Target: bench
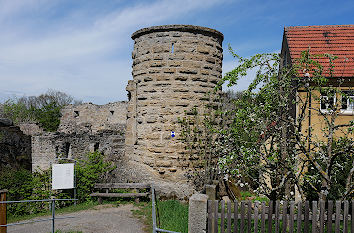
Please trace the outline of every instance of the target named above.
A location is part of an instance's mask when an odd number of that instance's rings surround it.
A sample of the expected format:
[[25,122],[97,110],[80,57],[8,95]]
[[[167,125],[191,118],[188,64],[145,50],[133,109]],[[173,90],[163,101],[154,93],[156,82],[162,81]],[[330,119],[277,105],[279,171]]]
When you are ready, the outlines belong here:
[[[92,197],[98,197],[98,200],[99,204],[102,204],[102,198],[105,197],[135,197],[135,201],[139,203],[139,197],[146,197],[151,193],[149,192],[138,192],[139,189],[151,189],[151,185],[150,184],[142,183],[96,183],[94,187],[96,189],[101,190],[105,190],[105,192],[96,192],[89,195]],[[114,193],[108,192],[113,189],[130,189],[134,192],[126,193]]]

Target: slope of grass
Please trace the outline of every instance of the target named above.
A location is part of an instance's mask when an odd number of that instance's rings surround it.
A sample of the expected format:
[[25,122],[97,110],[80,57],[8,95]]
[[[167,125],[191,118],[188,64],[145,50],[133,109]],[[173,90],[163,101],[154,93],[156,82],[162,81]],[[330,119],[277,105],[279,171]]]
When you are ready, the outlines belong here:
[[[187,205],[175,200],[170,200],[166,201],[156,201],[157,223],[157,228],[173,231],[184,233],[188,233],[188,205]],[[132,211],[134,215],[143,219],[144,223],[147,227],[144,230],[147,232],[152,232],[152,207],[151,202],[138,203],[139,210]]]

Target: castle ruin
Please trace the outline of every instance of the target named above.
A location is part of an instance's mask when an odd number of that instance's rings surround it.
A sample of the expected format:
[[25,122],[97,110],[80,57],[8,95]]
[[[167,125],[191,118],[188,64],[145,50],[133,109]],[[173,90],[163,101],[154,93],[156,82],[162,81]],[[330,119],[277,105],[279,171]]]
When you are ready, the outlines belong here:
[[[42,132],[37,125],[22,125],[21,130],[31,136],[32,160],[32,170],[47,169],[53,161],[59,158],[79,159],[88,152],[99,151],[105,154],[108,159],[116,164],[117,168],[112,181],[117,182],[147,182],[153,184],[160,195],[168,198],[177,197],[181,199],[189,197],[196,189],[187,176],[195,169],[194,165],[196,158],[188,157],[181,136],[181,127],[177,119],[185,117],[187,113],[196,107],[200,113],[209,101],[215,87],[222,76],[222,67],[223,51],[222,46],[223,34],[213,29],[198,26],[186,25],[166,25],[146,28],[136,31],[132,36],[134,43],[132,73],[133,79],[128,82],[127,88],[129,101],[111,103],[101,106],[88,103],[77,105],[69,105],[62,109],[62,115],[58,132]],[[171,132],[175,132],[175,137],[171,137]]]
[[86,103],[79,105],[69,105],[63,108],[59,128],[57,132],[52,132],[38,133],[36,130],[32,135],[32,171],[48,169],[51,163],[55,162],[58,158],[79,159],[88,152],[98,151],[106,155],[109,161],[119,164],[119,160],[124,156],[124,148],[126,120],[126,110],[127,102],[116,102],[103,105],[95,105],[90,103]]
[[[213,92],[222,75],[222,65],[223,51],[222,46],[223,34],[213,29],[189,25],[167,25],[146,28],[136,31],[132,36],[134,43],[134,49],[132,54],[133,62],[133,80],[129,81],[127,88],[129,95],[126,137],[126,156],[131,174],[130,178],[137,182],[143,180],[155,184],[162,193],[169,193],[174,192],[176,196],[181,197],[190,196],[194,190],[192,185],[188,183],[186,172],[193,169],[193,162],[187,158],[184,145],[181,141],[181,130],[177,119],[185,117],[185,113],[196,107],[200,111],[208,101],[207,95]],[[175,132],[176,137],[171,137],[171,132]]]

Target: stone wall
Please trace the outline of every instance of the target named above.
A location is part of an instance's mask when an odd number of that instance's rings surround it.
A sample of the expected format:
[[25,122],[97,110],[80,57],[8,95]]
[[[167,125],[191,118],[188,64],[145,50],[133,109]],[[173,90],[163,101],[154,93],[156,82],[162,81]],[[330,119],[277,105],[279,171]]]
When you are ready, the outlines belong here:
[[32,170],[44,169],[48,169],[50,165],[59,157],[78,159],[82,158],[87,152],[100,151],[106,156],[107,160],[112,161],[119,165],[124,153],[125,147],[126,108],[127,102],[117,102],[104,105],[96,105],[89,103],[78,105],[69,105],[63,108],[58,132],[37,134],[32,136],[32,159],[33,163]]
[[125,127],[126,123],[127,107],[127,102],[121,101],[123,102],[117,102],[111,103],[104,105],[97,105],[90,103],[86,103],[78,105],[69,105],[64,107],[61,111],[62,115],[58,132],[71,133],[76,132],[80,132],[95,133],[101,130],[121,130]]
[[77,160],[83,158],[83,156],[89,152],[99,151],[103,153],[109,161],[113,161],[114,163],[118,164],[124,154],[124,132],[109,130],[101,130],[94,134],[80,133],[75,133],[69,134],[56,132],[54,133],[46,133],[39,135],[32,136],[32,154],[33,170],[44,169],[48,169],[51,163],[55,162],[59,157],[73,159]]
[[31,168],[31,137],[23,133],[18,126],[14,126],[11,120],[5,119],[0,119],[0,170],[5,167],[10,168],[22,168],[30,170]]
[[34,123],[21,123],[18,125],[20,128],[20,129],[24,134],[29,135],[35,135],[43,133],[45,131],[38,125],[40,124]]
[[[131,35],[135,43],[132,55],[133,61],[133,80],[129,81],[127,88],[129,98],[127,118],[126,145],[126,159],[127,163],[125,171],[130,172],[125,176],[135,181],[145,180],[154,183],[162,193],[173,193],[180,198],[191,195],[194,189],[188,182],[185,172],[193,170],[193,161],[189,160],[185,154],[185,148],[181,141],[181,131],[178,122],[178,117],[184,117],[185,113],[196,107],[200,112],[208,100],[207,93],[212,93],[217,83],[222,78],[222,45],[223,35],[214,29],[188,25],[168,25],[142,29]],[[171,137],[172,130],[176,133],[176,137]]]

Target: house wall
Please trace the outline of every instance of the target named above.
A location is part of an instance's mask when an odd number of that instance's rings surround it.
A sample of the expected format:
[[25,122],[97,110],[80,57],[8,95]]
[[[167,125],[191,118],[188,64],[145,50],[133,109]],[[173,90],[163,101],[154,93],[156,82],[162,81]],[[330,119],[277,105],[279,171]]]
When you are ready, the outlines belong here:
[[[331,122],[331,118],[330,114],[323,113],[319,112],[320,108],[320,93],[317,91],[313,91],[311,95],[311,105],[312,109],[310,115],[307,108],[305,112],[305,117],[303,121],[303,127],[302,131],[304,135],[308,135],[309,127],[311,127],[312,140],[322,140],[326,141],[325,133],[324,135],[323,131],[327,126],[326,122],[326,118]],[[354,120],[354,111],[350,114],[346,113],[346,114],[341,113],[340,109],[341,103],[341,96],[337,93],[337,99],[336,103],[338,108],[337,114],[338,114],[335,118],[334,124],[339,125],[348,124],[352,120]],[[337,137],[344,136],[342,135],[346,134],[347,127],[344,127],[343,130],[336,130],[335,135]],[[305,102],[306,96],[306,92],[298,92],[298,98]],[[301,109],[301,105],[297,105],[297,116],[299,116]],[[338,89],[347,90],[353,87],[342,87]],[[310,121],[310,125],[309,124]]]

